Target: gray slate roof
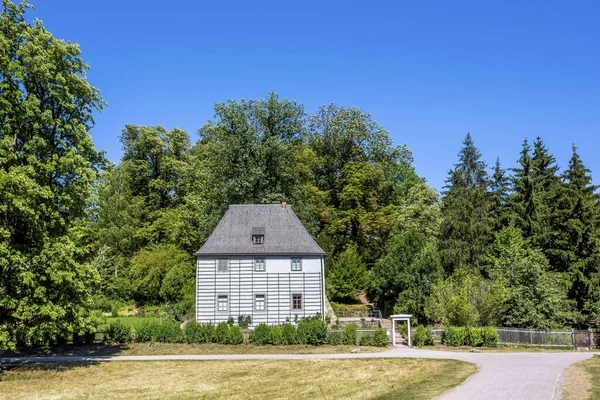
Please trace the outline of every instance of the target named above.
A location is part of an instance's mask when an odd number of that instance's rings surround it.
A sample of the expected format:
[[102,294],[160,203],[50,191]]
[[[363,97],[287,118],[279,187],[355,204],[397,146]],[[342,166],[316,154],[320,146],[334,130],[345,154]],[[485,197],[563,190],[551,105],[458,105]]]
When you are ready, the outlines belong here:
[[[230,205],[222,219],[200,250],[194,254],[198,256],[209,255],[325,255],[325,253],[310,235],[292,210],[290,204],[284,209],[281,204],[270,204],[266,205]],[[252,234],[264,234],[264,244],[252,244]]]

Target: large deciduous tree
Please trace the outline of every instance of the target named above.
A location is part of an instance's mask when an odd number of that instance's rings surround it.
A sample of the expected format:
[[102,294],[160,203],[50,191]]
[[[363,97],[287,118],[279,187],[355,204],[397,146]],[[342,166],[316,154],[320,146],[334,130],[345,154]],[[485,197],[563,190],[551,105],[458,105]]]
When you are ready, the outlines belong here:
[[72,333],[81,334],[91,330],[91,319],[84,312],[88,304],[90,288],[97,282],[97,274],[87,261],[89,249],[85,247],[83,238],[71,228],[84,222],[91,187],[104,160],[103,154],[95,150],[89,131],[94,124],[93,112],[101,110],[104,103],[98,91],[87,82],[86,72],[89,68],[80,56],[78,44],[55,39],[38,19],[29,24],[24,17],[29,5],[25,2],[16,5],[7,0],[2,1],[4,9],[0,15],[0,331],[0,347],[13,343],[6,331],[18,330],[21,337],[31,341],[58,340]]

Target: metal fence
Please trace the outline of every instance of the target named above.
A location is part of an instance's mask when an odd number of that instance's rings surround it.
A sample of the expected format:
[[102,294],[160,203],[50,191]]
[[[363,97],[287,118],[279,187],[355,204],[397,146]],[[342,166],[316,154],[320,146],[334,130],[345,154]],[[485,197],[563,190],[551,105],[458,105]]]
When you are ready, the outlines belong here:
[[[498,344],[503,345],[528,346],[551,347],[578,348],[586,348],[591,349],[600,342],[600,333],[590,329],[586,330],[551,330],[547,331],[539,330],[501,327],[496,328],[499,334]],[[443,329],[435,328],[432,331],[434,343],[441,343],[443,339]]]

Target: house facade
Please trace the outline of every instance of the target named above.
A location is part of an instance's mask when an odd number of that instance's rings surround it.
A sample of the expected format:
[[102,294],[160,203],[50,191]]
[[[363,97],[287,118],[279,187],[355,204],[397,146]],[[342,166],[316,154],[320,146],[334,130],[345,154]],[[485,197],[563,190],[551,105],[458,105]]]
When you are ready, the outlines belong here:
[[236,322],[239,315],[251,316],[252,326],[262,323],[274,325],[318,314],[324,315],[325,305],[324,282],[324,252],[306,230],[289,205],[283,203],[264,205],[231,205],[207,241],[195,255],[197,260],[197,272],[196,321],[201,323],[226,321],[232,316]]

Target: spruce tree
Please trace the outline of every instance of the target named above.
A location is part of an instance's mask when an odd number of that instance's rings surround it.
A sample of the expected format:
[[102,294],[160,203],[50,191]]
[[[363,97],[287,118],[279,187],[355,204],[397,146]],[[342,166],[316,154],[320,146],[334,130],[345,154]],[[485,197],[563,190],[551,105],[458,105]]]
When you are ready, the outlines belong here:
[[531,148],[526,138],[522,146],[521,155],[518,161],[520,167],[513,169],[514,174],[512,179],[513,193],[511,197],[509,206],[510,210],[510,222],[515,226],[520,228],[526,238],[530,237],[534,228],[536,217],[536,204],[534,200],[534,182],[532,169]]
[[491,178],[490,190],[491,198],[491,215],[493,219],[493,230],[498,231],[508,224],[507,205],[508,207],[510,196],[510,179],[507,173],[506,169],[501,168],[500,159],[497,158]]
[[569,285],[568,295],[575,303],[578,313],[580,324],[585,324],[589,318],[596,318],[596,309],[599,298],[597,291],[600,256],[600,245],[598,239],[599,220],[597,210],[598,197],[595,192],[597,188],[592,183],[591,171],[585,167],[577,152],[577,148],[573,145],[573,152],[569,163],[569,167],[562,175],[564,184],[558,195],[554,196],[556,207],[551,223],[555,227],[551,237],[551,245],[548,251],[552,263],[556,270],[566,274]]
[[458,154],[460,160],[450,172],[443,192],[442,217],[439,242],[440,253],[444,267],[449,274],[459,268],[463,268],[481,271],[491,238],[492,222],[490,214],[491,206],[490,196],[488,192],[489,180],[485,162],[481,160],[481,155],[475,145],[469,133],[463,142],[463,147]]

